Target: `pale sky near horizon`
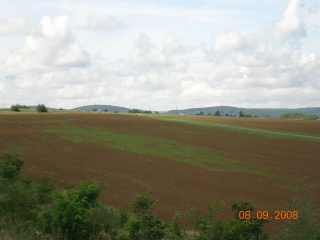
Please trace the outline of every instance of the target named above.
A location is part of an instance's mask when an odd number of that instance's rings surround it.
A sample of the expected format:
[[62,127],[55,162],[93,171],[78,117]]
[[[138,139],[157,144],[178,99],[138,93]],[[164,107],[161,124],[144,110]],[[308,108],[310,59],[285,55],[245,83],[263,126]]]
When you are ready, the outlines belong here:
[[16,104],[33,105],[47,102],[50,107],[69,108],[92,104],[104,104],[163,111],[177,108],[182,109],[196,107],[222,106],[277,108],[320,107],[320,2],[316,0],[271,0],[267,1],[245,0],[202,0],[198,1],[180,0],[149,1],[145,0],[105,0],[81,1],[70,0],[44,1],[28,0],[21,0],[0,1],[0,107]]

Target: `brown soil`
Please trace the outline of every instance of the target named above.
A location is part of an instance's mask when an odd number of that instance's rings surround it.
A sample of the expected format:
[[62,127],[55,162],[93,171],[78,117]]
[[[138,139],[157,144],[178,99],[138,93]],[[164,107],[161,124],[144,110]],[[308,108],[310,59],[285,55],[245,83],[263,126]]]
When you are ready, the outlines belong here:
[[[153,197],[159,200],[159,204],[156,209],[156,213],[167,220],[171,219],[175,211],[184,211],[193,208],[205,209],[214,202],[225,200],[228,206],[233,202],[241,202],[249,199],[256,205],[258,210],[267,210],[272,211],[286,209],[286,204],[293,198],[290,187],[298,183],[320,183],[320,143],[289,139],[279,139],[217,129],[163,121],[144,117],[112,114],[77,113],[69,114],[50,114],[0,114],[0,143],[1,149],[17,148],[23,150],[22,157],[26,164],[26,175],[35,180],[40,174],[51,173],[57,185],[60,181],[76,182],[93,178],[109,185],[100,198],[107,203],[122,208],[130,208],[129,203],[135,193],[141,193],[149,189],[153,191]],[[161,137],[185,144],[215,149],[223,156],[230,158],[240,164],[258,169],[262,168],[279,177],[259,176],[253,174],[220,170],[213,167],[203,167],[154,156],[147,156],[120,150],[96,143],[76,143],[62,139],[55,135],[43,131],[48,128],[60,126],[59,120],[71,120],[75,125],[87,128],[100,126],[122,131],[134,130],[140,131],[149,136]],[[250,122],[250,126],[270,128],[289,131],[289,127],[281,121],[262,120]],[[244,120],[233,119],[230,123],[247,125]],[[298,131],[310,128],[303,123],[301,129],[296,130],[290,125],[290,131]],[[315,194],[316,204],[320,204],[320,191]]]
[[249,127],[266,129],[282,131],[301,133],[309,134],[314,135],[320,135],[320,121],[303,120],[295,119],[289,120],[291,119],[278,119],[256,118],[244,118],[224,117],[220,117],[198,116],[179,116],[178,118],[182,119],[191,120],[195,120],[207,122],[215,122]]

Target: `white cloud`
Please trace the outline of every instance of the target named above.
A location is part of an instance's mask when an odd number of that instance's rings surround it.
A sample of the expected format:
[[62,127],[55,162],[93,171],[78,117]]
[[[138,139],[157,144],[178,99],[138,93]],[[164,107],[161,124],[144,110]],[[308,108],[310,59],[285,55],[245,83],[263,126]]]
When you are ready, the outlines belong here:
[[148,36],[142,33],[137,37],[139,38],[134,41],[134,50],[131,55],[129,63],[131,67],[135,68],[138,70],[146,71],[147,72],[151,70],[156,69],[165,68],[169,66],[169,60],[165,55],[154,53],[153,50],[155,47],[155,45]]
[[306,37],[306,32],[302,19],[301,9],[303,5],[301,0],[291,0],[288,6],[285,11],[282,19],[276,24],[274,33],[275,35],[276,40],[278,40],[282,42],[291,41],[298,41],[305,37]]
[[71,32],[68,27],[68,16],[61,16],[56,18],[44,17],[41,22],[42,29],[41,34],[28,36],[23,46],[19,48],[12,50],[5,60],[5,65],[10,72],[18,72],[23,73],[27,72],[48,71],[52,71],[63,68],[82,67],[88,65],[89,61],[88,54],[84,51]]
[[118,20],[116,18],[112,16],[108,16],[104,18],[99,18],[94,16],[90,16],[88,17],[87,18],[87,23],[85,27],[84,28],[89,30],[98,31],[114,31],[126,28],[126,25]]
[[254,41],[248,37],[242,35],[236,32],[229,32],[225,34],[217,34],[214,36],[213,51],[214,53],[223,54],[228,54],[243,50],[252,48],[254,45]]
[[309,12],[312,13],[318,13],[320,9],[320,5],[319,4],[315,4],[309,8]]
[[2,19],[0,22],[0,35],[21,35],[37,33],[40,29],[40,27],[35,24],[31,23],[28,19],[28,18],[21,16],[21,17]]
[[[1,43],[11,41],[9,46],[18,46],[8,54],[8,50],[4,51],[4,70],[1,69],[0,92],[6,96],[6,102],[29,104],[44,103],[46,92],[50,101],[50,106],[67,108],[96,103],[109,104],[155,110],[166,110],[174,108],[203,106],[224,105],[260,107],[298,107],[319,105],[320,83],[320,61],[317,46],[318,32],[310,28],[310,23],[317,24],[318,14],[310,14],[307,9],[303,12],[300,0],[287,0],[288,7],[274,0],[262,3],[254,1],[254,14],[245,15],[250,11],[244,8],[249,6],[248,2],[232,0],[228,3],[237,3],[240,9],[234,9],[235,4],[225,5],[221,1],[220,5],[192,8],[167,5],[145,5],[136,2],[124,3],[101,1],[97,4],[79,3],[83,8],[76,3],[74,9],[66,3],[66,13],[71,17],[61,16],[56,18],[46,17],[42,18],[40,31],[30,32],[24,43],[14,37],[0,39]],[[108,16],[114,14],[130,24],[128,31],[98,35],[78,28],[89,12],[93,16]],[[109,17],[89,17],[85,28],[96,31],[114,31],[123,28],[117,19]],[[309,46],[308,51],[304,47],[298,48],[298,44]],[[266,16],[254,21],[253,16]],[[268,6],[266,12],[257,7]],[[283,15],[279,14],[280,8],[285,9]],[[207,46],[204,52],[200,45]],[[271,14],[268,9],[274,9]],[[90,49],[89,54],[84,49]]]
[[164,39],[163,44],[164,44],[162,52],[166,55],[182,55],[191,53],[194,49],[193,47],[183,45],[182,40],[170,33]]

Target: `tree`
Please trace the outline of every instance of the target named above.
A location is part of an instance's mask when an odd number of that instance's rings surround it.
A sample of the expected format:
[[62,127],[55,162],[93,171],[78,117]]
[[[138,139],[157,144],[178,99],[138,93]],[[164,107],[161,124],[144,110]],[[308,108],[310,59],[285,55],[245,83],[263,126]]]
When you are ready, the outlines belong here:
[[138,109],[131,109],[130,108],[129,113],[141,113],[142,111]]
[[107,112],[108,112],[108,109],[105,109],[102,111]]
[[39,112],[47,112],[48,111],[47,107],[43,104],[38,104],[36,107],[36,111]]
[[44,232],[56,235],[58,238],[74,240],[89,239],[96,235],[100,228],[94,227],[94,223],[90,220],[90,210],[95,205],[100,193],[102,189],[95,180],[91,180],[86,182],[81,183],[79,189],[71,189],[65,194],[60,191],[55,191],[52,205],[47,209],[41,211],[38,216],[38,221],[39,225]]
[[216,111],[214,115],[215,116],[221,116],[219,111]]
[[313,205],[314,203],[311,189],[314,187],[310,185],[303,185],[301,186],[297,186],[293,189],[294,197],[293,201],[289,204],[288,209],[293,209],[297,210],[298,216],[298,220],[287,220],[285,224],[285,228],[281,231],[277,233],[277,239],[284,240],[299,240],[297,239],[313,240],[320,239],[320,224],[319,226],[320,219],[320,215],[319,211],[317,207]]
[[10,219],[13,226],[16,225],[16,220],[19,219],[26,221],[34,218],[34,209],[36,208],[37,200],[36,193],[33,187],[30,183],[22,181],[16,181],[12,182],[0,181],[0,209],[1,215],[5,215]]
[[96,112],[98,110],[96,108],[92,108],[91,111]]
[[244,117],[244,115],[242,111],[242,109],[239,113],[239,117]]
[[204,115],[204,112],[202,110],[198,113],[195,114],[197,115]]
[[224,206],[224,201],[219,203],[214,203],[208,210],[205,214],[196,213],[193,217],[195,219],[195,223],[199,231],[199,235],[194,239],[201,240],[216,240],[225,239],[258,240],[264,240],[269,239],[267,235],[263,230],[263,225],[268,221],[264,220],[253,219],[247,220],[240,220],[238,216],[239,216],[239,211],[248,211],[252,212],[255,208],[251,204],[250,202],[246,202],[239,205],[239,204],[234,203],[231,208],[235,213],[235,217],[229,220],[220,220],[218,216],[222,213]]
[[13,226],[16,224],[16,220],[19,218],[25,221],[28,221],[28,219],[32,218],[33,212],[36,206],[36,194],[32,185],[27,181],[21,178],[21,172],[24,162],[19,159],[18,155],[13,155],[5,154],[5,156],[0,158],[0,217],[9,217]]
[[11,111],[19,112],[20,111],[17,105],[13,105],[10,107]]
[[152,212],[152,206],[156,205],[158,202],[150,197],[151,192],[148,191],[141,195],[139,194],[135,196],[131,204],[133,206],[135,215],[136,215],[136,219],[129,221],[127,226],[129,233],[129,239],[136,240],[147,240],[151,239],[155,240],[162,239],[165,235],[165,231],[166,225],[159,219],[155,217]]
[[0,157],[0,177],[12,182],[16,180],[16,179],[20,177],[21,171],[24,164],[24,162],[17,156],[19,155],[13,155],[5,154],[4,157]]

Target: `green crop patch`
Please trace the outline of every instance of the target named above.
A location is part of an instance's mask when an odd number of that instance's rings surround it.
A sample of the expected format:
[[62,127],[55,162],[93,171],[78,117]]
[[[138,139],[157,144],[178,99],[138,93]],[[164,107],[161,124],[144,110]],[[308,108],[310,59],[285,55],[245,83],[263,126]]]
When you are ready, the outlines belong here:
[[150,116],[153,118],[165,121],[174,122],[178,122],[184,124],[192,125],[209,128],[215,128],[224,130],[229,131],[246,133],[251,134],[258,136],[262,136],[268,138],[275,138],[290,139],[306,141],[315,142],[320,142],[320,135],[313,135],[304,133],[290,132],[279,131],[277,130],[262,129],[237,125],[233,125],[222,123],[210,122],[195,120],[189,120],[174,118],[175,117],[167,118],[169,117]]
[[69,141],[78,143],[93,142],[105,146],[133,153],[164,158],[181,162],[193,164],[206,168],[213,168],[223,170],[239,172],[244,172],[258,175],[275,177],[274,175],[270,174],[261,168],[257,170],[244,165],[224,156],[215,149],[183,144],[173,140],[158,136],[149,136],[139,131],[128,130],[126,131],[118,131],[103,127],[87,128],[83,128],[75,126],[70,123],[62,123],[60,128],[53,128],[45,130],[47,133],[51,133]]

